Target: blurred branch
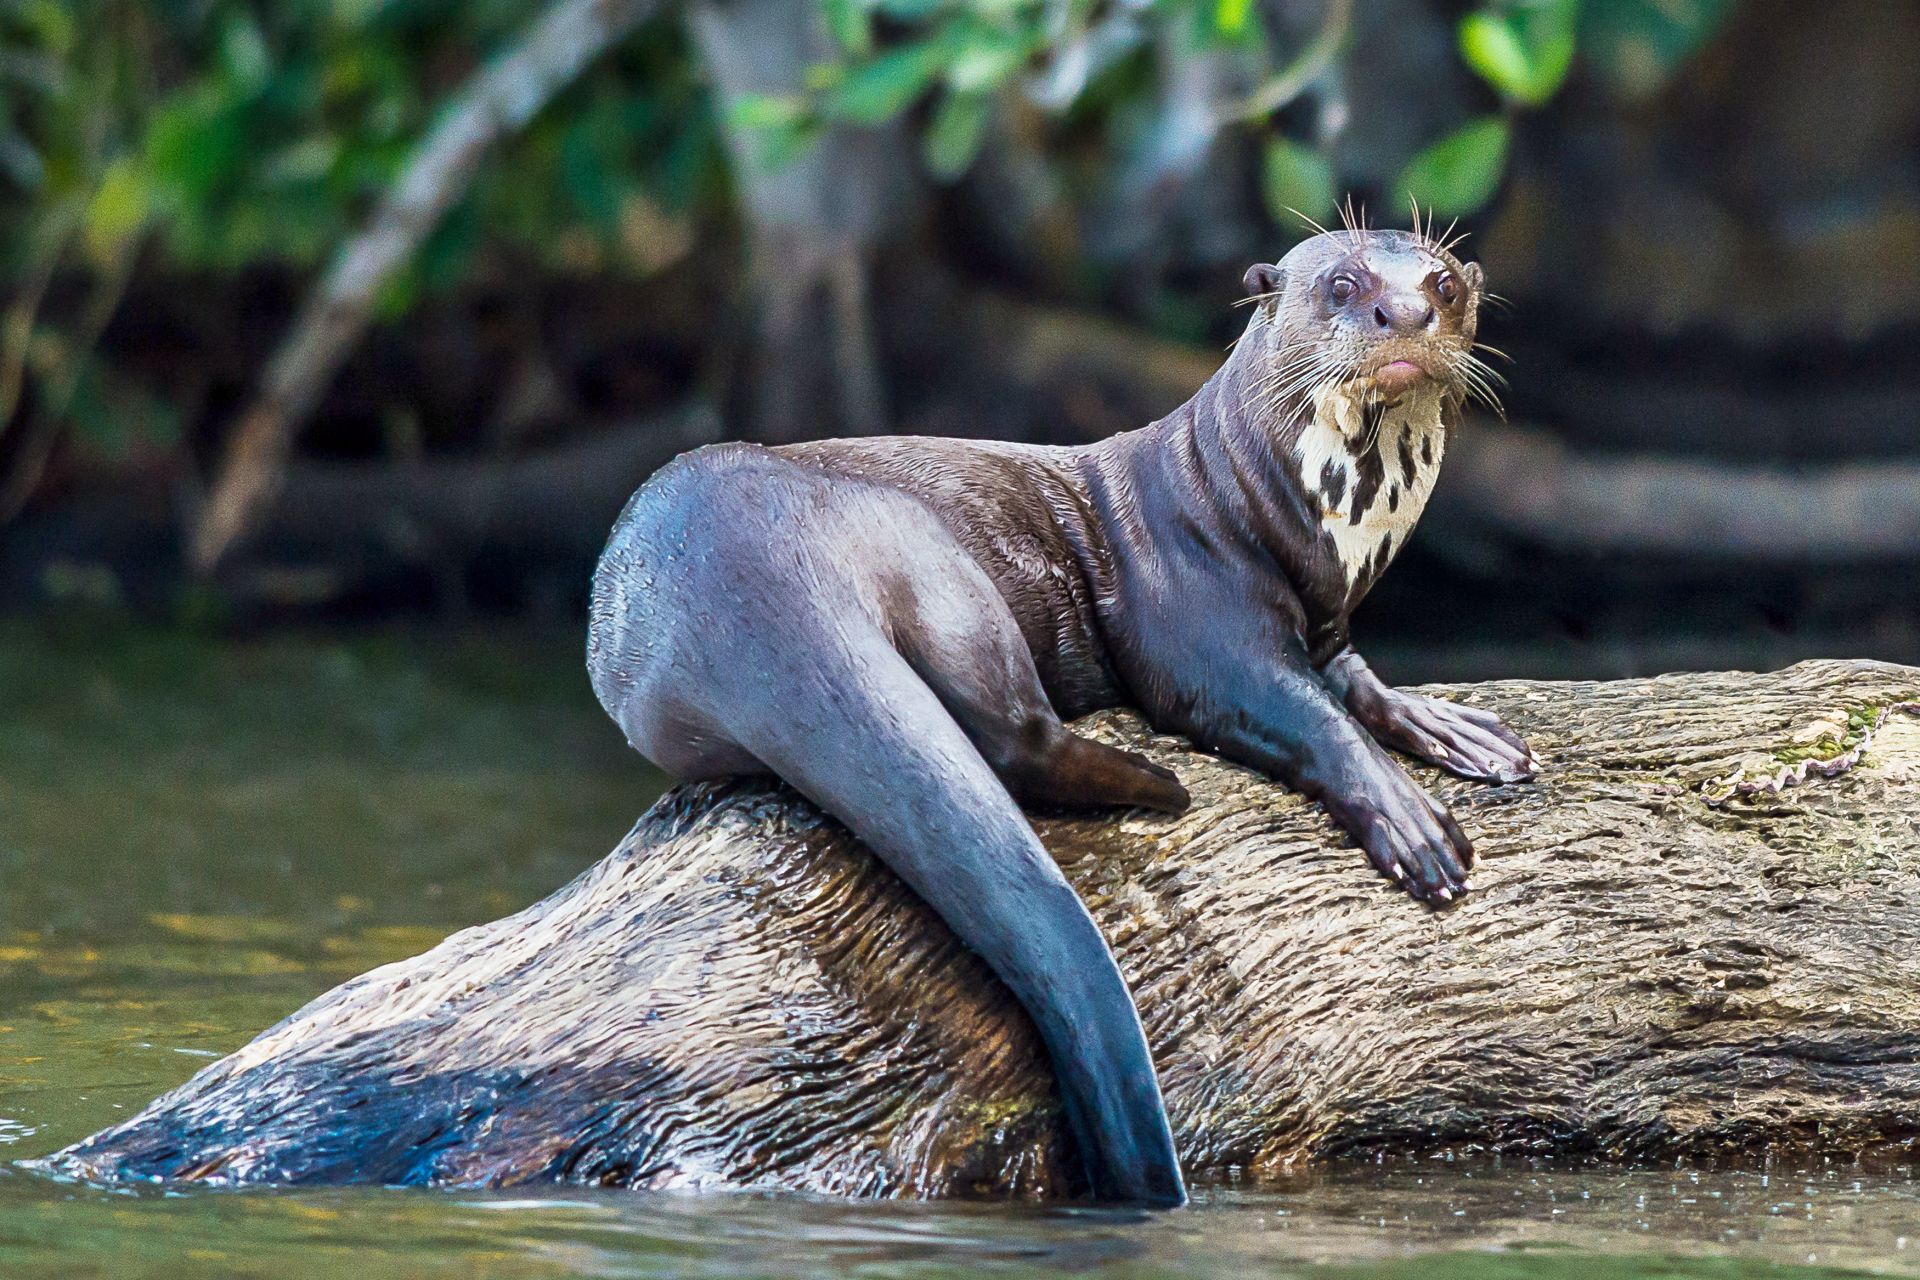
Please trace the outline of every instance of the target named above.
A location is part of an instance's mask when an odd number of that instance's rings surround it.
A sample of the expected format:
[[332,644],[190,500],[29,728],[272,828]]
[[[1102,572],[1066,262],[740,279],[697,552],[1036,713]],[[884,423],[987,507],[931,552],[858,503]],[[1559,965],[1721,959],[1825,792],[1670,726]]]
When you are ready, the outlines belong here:
[[381,291],[465,191],[486,153],[502,138],[524,126],[592,61],[655,11],[659,0],[554,0],[519,40],[463,86],[439,121],[419,143],[367,226],[340,251],[317,291],[305,305],[271,363],[261,393],[234,428],[190,537],[188,553],[195,571],[210,572],[282,482],[292,439],[367,326]]
[[1646,454],[1602,455],[1573,449],[1543,432],[1474,423],[1450,450],[1431,514],[1435,527],[1484,533],[1556,551],[1722,561],[1812,564],[1867,563],[1920,558],[1920,461],[1885,460],[1790,470],[1778,466],[1725,464]]
[[36,491],[59,440],[88,364],[104,332],[127,293],[140,252],[141,237],[129,236],[113,250],[113,258],[104,275],[97,277],[78,325],[61,352],[57,374],[43,380],[53,388],[44,394],[33,418],[23,426],[23,433],[15,449],[15,460],[0,484],[0,526],[18,515]]
[[360,547],[416,562],[491,545],[585,556],[597,549],[623,503],[645,478],[678,454],[721,439],[721,420],[709,404],[698,401],[543,450],[517,455],[443,459],[400,467],[390,463],[302,462],[289,467],[279,502],[261,518],[260,536],[328,548]]
[[1264,118],[1290,105],[1333,65],[1350,36],[1355,0],[1329,0],[1320,29],[1294,60],[1245,99],[1229,108],[1220,123]]
[[0,436],[4,435],[12,424],[24,389],[26,367],[39,316],[40,306],[63,253],[74,232],[77,221],[70,208],[64,208],[41,229],[42,245],[31,261],[26,280],[7,309],[0,328]]

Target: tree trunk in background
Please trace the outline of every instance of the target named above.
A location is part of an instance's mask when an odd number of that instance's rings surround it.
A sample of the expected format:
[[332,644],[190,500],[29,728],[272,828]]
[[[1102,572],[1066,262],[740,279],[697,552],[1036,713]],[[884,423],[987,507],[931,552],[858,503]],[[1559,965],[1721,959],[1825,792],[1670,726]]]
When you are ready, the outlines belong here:
[[733,104],[755,96],[798,98],[805,94],[807,71],[835,56],[816,5],[783,0],[710,0],[689,6],[690,23],[705,67],[715,84],[750,241],[748,283],[739,306],[749,338],[738,367],[748,436],[771,444],[834,435],[873,435],[888,428],[885,390],[871,326],[868,293],[872,250],[906,224],[915,200],[918,162],[908,131],[898,122],[875,128],[831,127],[797,155],[769,158],[766,134],[728,119]]
[[[1176,767],[1196,798],[1189,814],[1041,818],[1037,829],[1113,944],[1148,1029],[1186,1169],[1200,1183],[1323,1157],[1481,1150],[1616,1158],[1913,1156],[1920,1123],[1920,669],[1824,661],[1769,675],[1699,675],[1597,685],[1508,683],[1437,690],[1499,711],[1530,738],[1543,767],[1536,784],[1491,789],[1422,772],[1478,845],[1477,893],[1443,914],[1420,907],[1374,873],[1315,806],[1254,774],[1148,734],[1130,714],[1099,714],[1080,727]],[[683,788],[659,802],[615,853],[546,901],[344,985],[124,1124],[51,1159],[52,1168],[85,1177],[501,1185],[549,1179],[643,1187],[738,1186],[870,1195],[1067,1194],[1074,1168],[1046,1061],[1019,1006],[923,905],[843,832],[780,787],[737,784]]]

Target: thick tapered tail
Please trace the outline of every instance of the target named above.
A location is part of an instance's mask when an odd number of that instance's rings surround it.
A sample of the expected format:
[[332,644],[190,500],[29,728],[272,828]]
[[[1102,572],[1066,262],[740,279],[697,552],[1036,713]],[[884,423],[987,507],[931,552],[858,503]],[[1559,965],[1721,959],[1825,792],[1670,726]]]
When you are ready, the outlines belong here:
[[985,960],[1024,1004],[1044,1040],[1097,1198],[1165,1206],[1184,1203],[1185,1191],[1160,1090],[1139,1018],[1114,959],[1091,916],[1038,840],[1019,808],[946,709],[903,659],[875,637],[878,652],[862,655],[861,676],[828,690],[803,679],[788,689],[788,711],[747,745],[766,764],[849,828],[940,914],[960,939]]

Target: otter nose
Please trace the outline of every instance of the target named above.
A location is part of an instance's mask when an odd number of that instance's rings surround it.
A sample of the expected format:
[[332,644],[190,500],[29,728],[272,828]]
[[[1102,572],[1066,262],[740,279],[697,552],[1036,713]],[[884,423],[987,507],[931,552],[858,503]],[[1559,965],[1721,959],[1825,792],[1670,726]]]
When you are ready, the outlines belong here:
[[1416,332],[1431,326],[1436,320],[1435,308],[1423,297],[1386,297],[1374,306],[1374,317],[1379,328],[1400,333]]

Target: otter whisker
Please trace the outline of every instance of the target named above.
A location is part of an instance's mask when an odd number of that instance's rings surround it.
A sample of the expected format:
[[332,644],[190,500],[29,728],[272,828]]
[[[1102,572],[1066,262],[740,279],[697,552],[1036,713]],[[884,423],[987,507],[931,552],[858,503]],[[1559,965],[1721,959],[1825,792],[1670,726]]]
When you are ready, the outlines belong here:
[[1279,413],[1287,408],[1304,400],[1311,400],[1330,379],[1331,371],[1317,358],[1296,368],[1292,367],[1279,371],[1255,388],[1249,400],[1256,403],[1257,412],[1263,417]]
[[1469,351],[1462,354],[1455,366],[1456,373],[1468,393],[1469,399],[1479,401],[1504,421],[1506,416],[1497,388],[1507,385],[1504,376]]
[[1365,204],[1358,205],[1357,213],[1353,196],[1349,192],[1341,209],[1343,226],[1346,231],[1349,245],[1356,248],[1364,246],[1370,238],[1370,228],[1367,223]]
[[1330,234],[1324,226],[1314,218],[1298,209],[1291,206],[1285,206],[1285,211],[1300,219],[1305,225],[1320,235]]
[[1265,375],[1250,389],[1242,408],[1263,413],[1279,408],[1302,391],[1322,380],[1325,360],[1317,351],[1309,350],[1291,354]]
[[1344,377],[1351,376],[1351,371],[1343,372],[1323,353],[1311,349],[1285,363],[1266,377],[1255,391],[1259,398],[1259,410],[1262,415],[1276,414],[1292,405],[1308,403],[1317,398],[1323,388],[1334,385]]

